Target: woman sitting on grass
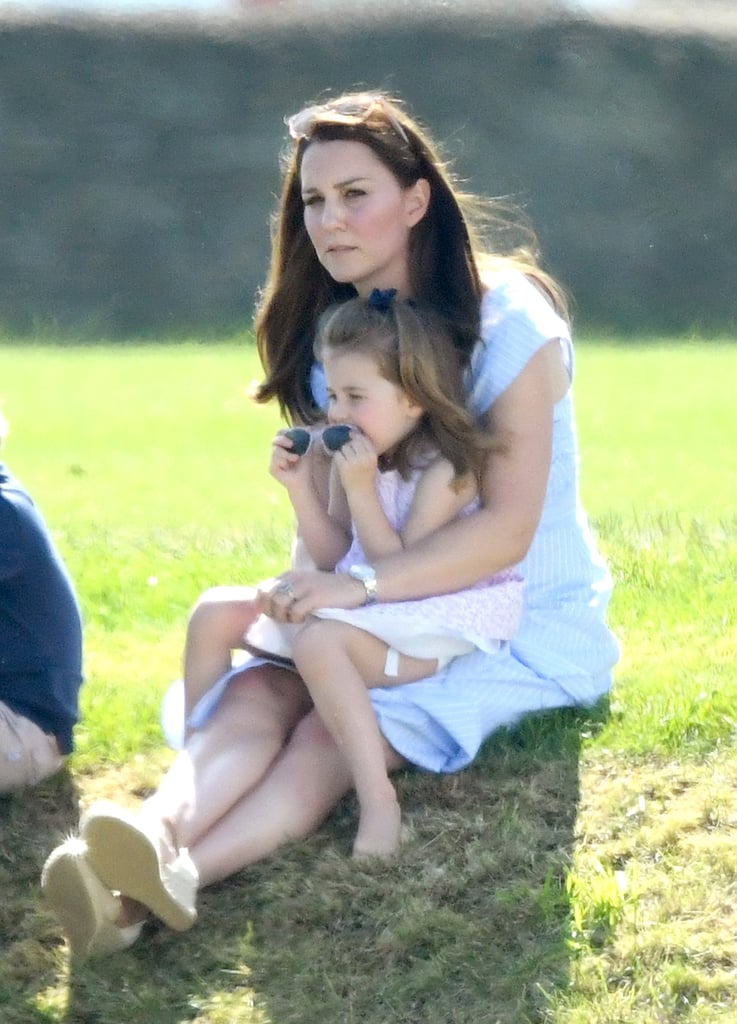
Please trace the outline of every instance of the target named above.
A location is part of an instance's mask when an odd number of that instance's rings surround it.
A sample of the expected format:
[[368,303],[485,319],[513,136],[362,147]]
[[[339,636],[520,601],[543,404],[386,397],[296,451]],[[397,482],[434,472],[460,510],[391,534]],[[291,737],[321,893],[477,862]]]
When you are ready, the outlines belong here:
[[[313,329],[327,306],[381,289],[434,306],[449,323],[464,369],[468,410],[500,440],[485,456],[478,510],[453,520],[409,547],[373,560],[366,581],[345,572],[294,570],[261,597],[262,609],[279,622],[301,623],[319,607],[356,608],[366,603],[367,585],[380,603],[414,600],[469,588],[518,563],[526,584],[522,620],[512,641],[495,654],[475,648],[424,680],[367,690],[379,724],[387,772],[411,765],[430,771],[454,772],[470,763],[489,734],[533,711],[593,703],[610,688],[619,649],[605,622],[612,581],[592,538],[579,498],[577,448],[571,390],[573,349],[560,290],[528,252],[487,260],[474,242],[465,202],[426,135],[397,103],[375,93],[349,95],[303,110],[288,120],[293,147],[287,163],[270,275],[257,318],[257,337],[265,374],[260,399],[276,398],[291,423],[322,421],[327,401],[323,368],[313,358]],[[191,729],[183,748],[155,792],[136,814],[110,807],[87,813],[79,836],[52,853],[44,871],[44,887],[76,954],[102,953],[134,942],[148,911],[180,930],[193,924],[197,891],[313,832],[353,785],[351,766],[324,724],[301,678],[287,667],[255,659],[230,674],[206,723]],[[200,601],[191,619],[185,661],[186,686],[192,702],[214,686],[230,667],[221,652],[242,645],[243,630],[259,609],[250,587],[218,589]],[[326,461],[314,444],[307,455],[319,494],[327,491]],[[196,643],[209,634],[212,647]]]

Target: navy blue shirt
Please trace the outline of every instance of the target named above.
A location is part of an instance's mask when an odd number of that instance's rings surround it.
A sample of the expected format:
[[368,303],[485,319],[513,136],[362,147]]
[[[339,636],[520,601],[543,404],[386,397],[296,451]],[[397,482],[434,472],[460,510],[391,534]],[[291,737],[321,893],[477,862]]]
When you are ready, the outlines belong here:
[[73,748],[72,730],[79,717],[78,697],[82,679],[82,621],[79,605],[70,576],[54,544],[44,519],[30,496],[4,465],[0,462],[0,699],[16,712],[33,721],[46,732],[56,735],[62,754],[69,753]]

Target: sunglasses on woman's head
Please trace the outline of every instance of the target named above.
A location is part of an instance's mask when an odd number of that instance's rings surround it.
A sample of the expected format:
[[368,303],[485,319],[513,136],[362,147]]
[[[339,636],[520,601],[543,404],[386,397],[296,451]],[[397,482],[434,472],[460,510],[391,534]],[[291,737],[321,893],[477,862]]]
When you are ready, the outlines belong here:
[[352,427],[344,424],[338,424],[329,426],[318,432],[314,433],[304,428],[299,427],[289,429],[284,432],[286,437],[292,441],[292,451],[301,456],[305,454],[314,441],[320,441],[328,454],[332,454],[339,450],[350,439]]
[[295,141],[310,138],[316,126],[326,124],[355,126],[366,123],[378,110],[405,143],[409,144],[408,136],[383,96],[371,97],[365,102],[347,100],[342,103],[315,105],[310,106],[293,115],[283,118],[291,136]]

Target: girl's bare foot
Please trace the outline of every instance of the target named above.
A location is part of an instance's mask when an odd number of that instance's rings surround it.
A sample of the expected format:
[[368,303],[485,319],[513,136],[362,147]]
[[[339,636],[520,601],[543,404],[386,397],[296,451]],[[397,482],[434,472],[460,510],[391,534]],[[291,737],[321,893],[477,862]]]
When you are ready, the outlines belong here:
[[379,803],[361,807],[358,831],[353,846],[353,858],[358,859],[372,857],[389,858],[399,850],[401,830],[401,808],[393,792],[391,797]]

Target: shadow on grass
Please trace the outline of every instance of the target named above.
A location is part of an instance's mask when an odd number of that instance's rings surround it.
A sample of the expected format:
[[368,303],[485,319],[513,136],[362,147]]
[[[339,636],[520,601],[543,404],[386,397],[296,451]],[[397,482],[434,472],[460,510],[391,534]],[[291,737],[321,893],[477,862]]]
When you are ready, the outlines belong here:
[[354,801],[346,801],[331,820],[329,842],[319,844],[312,854],[294,852],[289,870],[261,864],[247,875],[258,900],[251,910],[255,936],[254,979],[275,1024],[369,1021],[378,1024],[522,1024],[546,1019],[550,994],[569,983],[569,904],[565,882],[573,848],[579,793],[579,757],[583,736],[598,729],[607,715],[606,702],[588,712],[564,711],[527,719],[518,729],[494,735],[472,767],[452,777],[408,772],[398,782],[410,835],[396,863],[358,867],[346,860],[356,821]]
[[565,880],[572,852],[579,793],[579,755],[583,737],[599,727],[608,713],[605,703],[587,712],[562,711],[528,719],[518,729],[493,736],[471,768],[450,777],[408,772],[397,778],[408,834],[399,856],[389,864],[351,862],[348,856],[356,823],[355,800],[346,798],[316,836],[202,894],[199,925],[184,935],[151,925],[135,948],[119,956],[70,968],[57,925],[43,906],[37,878],[47,853],[77,818],[77,794],[69,776],[62,776],[30,797],[1,804],[0,870],[7,904],[0,909],[2,965],[0,969],[0,1018],[4,1024],[100,1024],[208,1022],[215,1024],[430,1024],[538,1024],[547,1018],[548,996],[567,984],[569,908]]
[[77,820],[78,796],[76,785],[69,771],[65,770],[36,788],[23,793],[0,797],[0,970],[0,1019],[5,1024],[32,1024],[50,1019],[38,1013],[28,1000],[34,998],[42,978],[48,973],[44,947],[54,941],[54,922],[49,915],[39,912],[40,875],[43,864],[51,849],[66,837],[71,822]]

